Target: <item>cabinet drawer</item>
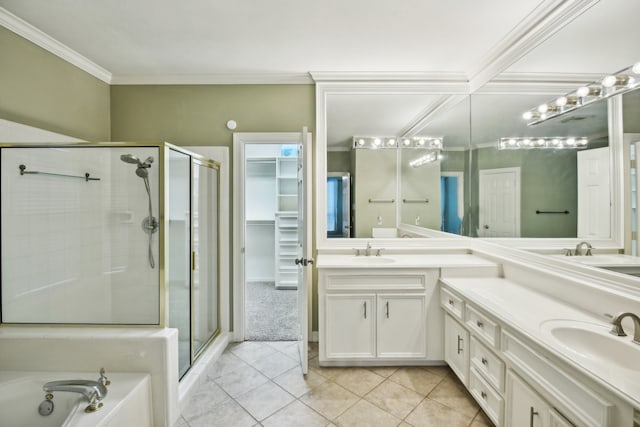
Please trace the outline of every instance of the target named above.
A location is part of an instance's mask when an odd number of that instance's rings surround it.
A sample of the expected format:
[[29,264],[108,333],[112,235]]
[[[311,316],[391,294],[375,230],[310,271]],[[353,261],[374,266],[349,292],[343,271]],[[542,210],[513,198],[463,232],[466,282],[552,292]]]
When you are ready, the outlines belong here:
[[466,320],[466,325],[478,336],[483,339],[493,347],[496,348],[498,343],[500,331],[499,325],[487,317],[470,306],[466,304],[466,312],[465,316]]
[[485,380],[493,387],[500,392],[504,392],[504,373],[505,371],[504,362],[493,353],[484,345],[474,337],[471,337],[471,350],[470,354],[472,367],[473,367],[484,376]]
[[460,320],[462,320],[464,305],[463,300],[453,294],[446,289],[441,288],[440,297],[441,306],[449,312],[454,317]]
[[431,278],[430,274],[420,273],[411,274],[402,272],[393,272],[392,274],[381,272],[374,274],[367,273],[359,274],[354,273],[346,274],[343,272],[328,272],[326,275],[326,290],[331,291],[352,290],[365,291],[388,290],[404,290],[423,291],[428,288],[434,288],[437,279],[435,277]]
[[487,415],[495,425],[502,425],[502,419],[504,400],[500,394],[484,380],[473,366],[470,371],[469,390],[479,404],[483,409]]

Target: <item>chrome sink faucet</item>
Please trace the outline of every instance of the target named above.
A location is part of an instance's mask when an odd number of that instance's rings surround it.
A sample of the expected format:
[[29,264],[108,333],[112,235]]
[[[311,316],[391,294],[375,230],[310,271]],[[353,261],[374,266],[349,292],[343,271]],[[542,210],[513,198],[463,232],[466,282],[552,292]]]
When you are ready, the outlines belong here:
[[49,400],[53,397],[50,393],[59,392],[73,392],[81,394],[86,397],[89,404],[84,412],[94,412],[103,406],[102,401],[108,393],[107,388],[110,382],[105,375],[104,368],[100,372],[100,377],[97,381],[91,380],[83,380],[79,379],[69,380],[52,381],[47,383],[43,386],[43,390],[48,394],[46,398]]
[[370,256],[371,254],[372,246],[370,242],[367,242],[366,248],[365,251],[365,256]]
[[[578,256],[582,255],[590,256],[592,255],[591,251],[592,247],[588,242],[584,241],[577,244],[574,253],[574,255]],[[585,253],[583,254],[582,249],[585,245],[587,249]]]
[[624,331],[622,324],[622,320],[626,317],[631,317],[633,321],[634,325],[634,333],[633,342],[640,345],[640,317],[633,313],[629,312],[622,312],[613,317],[612,323],[613,327],[611,331],[611,334],[622,337],[627,335]]

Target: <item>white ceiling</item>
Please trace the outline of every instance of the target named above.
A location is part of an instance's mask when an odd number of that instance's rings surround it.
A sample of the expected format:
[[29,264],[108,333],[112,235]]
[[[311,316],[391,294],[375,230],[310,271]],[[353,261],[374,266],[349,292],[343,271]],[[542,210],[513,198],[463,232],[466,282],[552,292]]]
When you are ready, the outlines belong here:
[[185,1],[163,0],[99,1],[75,0],[0,0],[0,6],[113,74],[114,80],[141,81],[173,76],[217,76],[229,79],[232,74],[241,82],[242,76],[273,75],[306,76],[309,71],[411,72],[452,73],[468,76],[480,67],[487,54],[539,5],[563,2],[556,0],[493,0],[489,1],[465,0],[444,1],[440,0],[194,0]]

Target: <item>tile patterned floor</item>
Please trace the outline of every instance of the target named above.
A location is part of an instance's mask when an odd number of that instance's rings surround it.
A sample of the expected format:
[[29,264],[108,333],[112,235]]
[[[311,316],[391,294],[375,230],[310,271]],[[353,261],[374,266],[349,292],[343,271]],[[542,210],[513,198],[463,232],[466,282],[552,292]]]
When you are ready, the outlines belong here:
[[317,343],[312,343],[309,354],[309,374],[303,376],[298,365],[296,343],[288,341],[280,342],[263,342],[248,341],[229,345],[219,360],[206,372],[206,380],[201,384],[174,427],[296,427],[300,426],[309,427],[384,427],[388,426],[411,427],[480,427],[493,426],[453,373],[446,367],[323,368],[318,365]]

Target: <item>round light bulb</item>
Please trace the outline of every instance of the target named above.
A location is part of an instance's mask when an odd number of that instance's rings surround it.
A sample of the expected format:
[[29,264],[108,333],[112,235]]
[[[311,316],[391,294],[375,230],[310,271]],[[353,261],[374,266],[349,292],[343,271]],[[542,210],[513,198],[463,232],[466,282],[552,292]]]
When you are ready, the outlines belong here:
[[436,146],[440,146],[441,144],[441,140],[439,139],[435,139],[433,142],[434,145]]
[[511,146],[515,146],[516,144],[516,140],[512,138],[508,140],[508,144]]
[[523,145],[528,146],[532,145],[531,144],[531,140],[527,138],[523,140]]
[[537,109],[539,113],[546,113],[549,109],[549,108],[548,104],[540,104]]
[[631,69],[634,74],[640,74],[640,62],[636,62],[632,67],[632,69]]
[[576,144],[576,142],[575,138],[567,138],[566,143],[568,144],[566,145],[572,146]]
[[425,140],[424,139],[420,139],[419,141],[418,139],[418,145],[423,146],[425,144]]
[[586,138],[581,138],[577,140],[577,144],[582,146],[587,145],[588,141]]
[[365,143],[364,139],[360,138],[362,139],[358,139],[357,143],[359,146],[363,146]]
[[391,146],[395,146],[396,142],[397,141],[393,138],[390,138],[388,141],[388,145]]
[[541,138],[537,140],[537,145],[539,146],[543,146],[545,144],[545,140],[542,138]]
[[579,97],[594,96],[599,96],[601,93],[601,87],[597,86],[584,86],[579,88],[576,92],[576,93]]
[[567,97],[563,96],[558,98],[557,98],[555,102],[557,106],[563,107],[564,106],[567,104]]
[[551,140],[552,145],[557,145],[561,142],[556,138],[555,138]]
[[381,145],[381,140],[379,138],[375,138],[374,141],[374,145],[379,146]]
[[410,140],[405,138],[403,141],[403,145],[405,146],[409,146],[411,143],[411,141]]

